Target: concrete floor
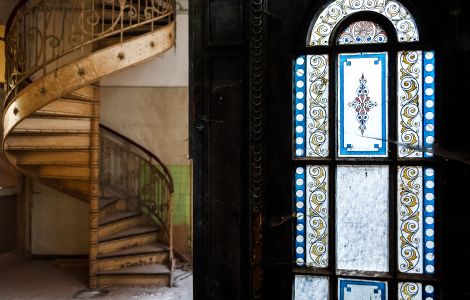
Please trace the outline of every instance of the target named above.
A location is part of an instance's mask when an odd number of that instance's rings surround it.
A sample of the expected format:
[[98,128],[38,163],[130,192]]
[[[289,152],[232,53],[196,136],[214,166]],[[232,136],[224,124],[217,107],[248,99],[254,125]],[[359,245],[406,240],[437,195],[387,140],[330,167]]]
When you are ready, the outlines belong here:
[[99,294],[96,292],[91,292],[87,290],[87,267],[80,263],[67,260],[49,260],[43,259],[25,260],[18,258],[14,253],[0,254],[0,300],[41,299],[47,300],[62,299],[81,299],[94,298],[114,300],[135,299],[161,299],[166,300],[179,299],[188,300],[192,299],[192,274],[177,269],[174,276],[175,280],[175,287],[171,288],[148,288],[136,287],[112,288],[105,290],[103,294]]

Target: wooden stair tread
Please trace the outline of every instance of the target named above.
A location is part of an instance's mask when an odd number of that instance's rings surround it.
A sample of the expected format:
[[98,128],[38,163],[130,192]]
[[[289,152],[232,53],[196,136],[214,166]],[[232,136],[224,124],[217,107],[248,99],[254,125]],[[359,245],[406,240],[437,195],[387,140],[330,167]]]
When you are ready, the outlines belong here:
[[152,245],[146,245],[135,247],[125,249],[105,254],[99,256],[98,258],[101,259],[107,259],[119,257],[133,256],[136,255],[149,254],[161,252],[168,251],[168,247],[165,246],[160,244],[156,244]]
[[93,107],[91,101],[85,101],[81,100],[60,98],[38,110],[31,115],[33,117],[37,116],[60,117],[90,118],[93,116]]
[[20,165],[89,165],[89,151],[83,150],[75,151],[71,150],[53,151],[42,151],[33,150],[29,151],[24,151],[17,153],[17,163]]
[[152,226],[140,226],[138,227],[137,227],[126,230],[120,232],[106,237],[99,241],[100,242],[106,242],[123,239],[130,238],[141,235],[158,232],[160,230],[156,227]]
[[101,197],[99,200],[99,206],[100,210],[103,209],[108,206],[117,201],[118,201],[118,199],[114,197]]
[[109,216],[105,218],[102,221],[101,220],[99,225],[102,226],[129,218],[139,216],[143,213],[139,212],[121,212]]
[[171,274],[170,270],[167,266],[159,264],[147,264],[149,265],[144,265],[132,266],[114,270],[101,271],[97,272],[97,275],[121,275],[125,276],[130,275],[150,275],[167,274]]

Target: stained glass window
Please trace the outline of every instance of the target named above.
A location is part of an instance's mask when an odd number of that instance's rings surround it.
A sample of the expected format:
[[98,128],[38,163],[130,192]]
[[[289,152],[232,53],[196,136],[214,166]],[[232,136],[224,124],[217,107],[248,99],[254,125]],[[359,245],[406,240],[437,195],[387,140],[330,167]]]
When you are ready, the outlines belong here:
[[[435,136],[435,52],[431,49],[420,49],[418,28],[409,11],[395,0],[349,1],[335,0],[319,13],[309,32],[307,47],[324,46],[293,59],[293,172],[293,205],[295,214],[293,255],[295,259],[294,270],[293,299],[377,299],[424,300],[437,299],[436,266],[437,252],[435,203],[438,198],[435,192],[437,169],[432,149]],[[405,42],[414,46],[400,49]],[[360,17],[347,18],[361,11]]]

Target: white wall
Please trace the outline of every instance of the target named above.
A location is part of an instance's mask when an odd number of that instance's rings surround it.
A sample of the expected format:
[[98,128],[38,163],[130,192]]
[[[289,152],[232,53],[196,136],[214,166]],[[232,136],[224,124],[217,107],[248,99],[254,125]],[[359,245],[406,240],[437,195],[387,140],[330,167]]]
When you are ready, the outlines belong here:
[[189,58],[188,49],[189,45],[188,36],[188,14],[179,14],[176,18],[176,46],[152,60],[141,65],[138,65],[113,76],[102,80],[100,86],[144,86],[148,87],[165,86],[188,86],[189,66]]
[[34,181],[32,187],[32,206],[31,210],[32,218],[32,222],[31,226],[32,230],[32,254],[37,255],[87,255],[89,251],[88,225],[89,221],[88,214],[89,208],[88,204],[57,191],[44,185]]
[[101,122],[111,128],[141,144],[161,159],[166,165],[189,165],[188,156],[188,89],[184,87],[101,87]]

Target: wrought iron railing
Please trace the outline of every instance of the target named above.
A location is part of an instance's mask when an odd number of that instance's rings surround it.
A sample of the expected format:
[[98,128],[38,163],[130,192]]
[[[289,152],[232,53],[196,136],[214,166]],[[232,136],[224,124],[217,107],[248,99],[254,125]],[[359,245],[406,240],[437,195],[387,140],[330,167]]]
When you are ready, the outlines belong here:
[[162,241],[168,245],[170,249],[170,261],[172,261],[173,255],[173,227],[172,223],[173,199],[174,188],[172,176],[166,166],[162,163],[158,157],[137,143],[130,139],[101,124],[100,144],[101,153],[100,162],[100,190],[118,194],[125,199],[129,210],[140,210],[146,214],[158,224],[163,230]]
[[37,76],[41,76],[55,70],[61,65],[90,53],[100,40],[111,38],[116,38],[114,42],[123,41],[127,33],[137,30],[140,35],[152,31],[160,26],[168,24],[174,20],[176,8],[175,0],[22,0],[12,14],[7,26],[6,47],[6,59],[7,63],[6,74],[6,105],[27,85],[27,81]]

